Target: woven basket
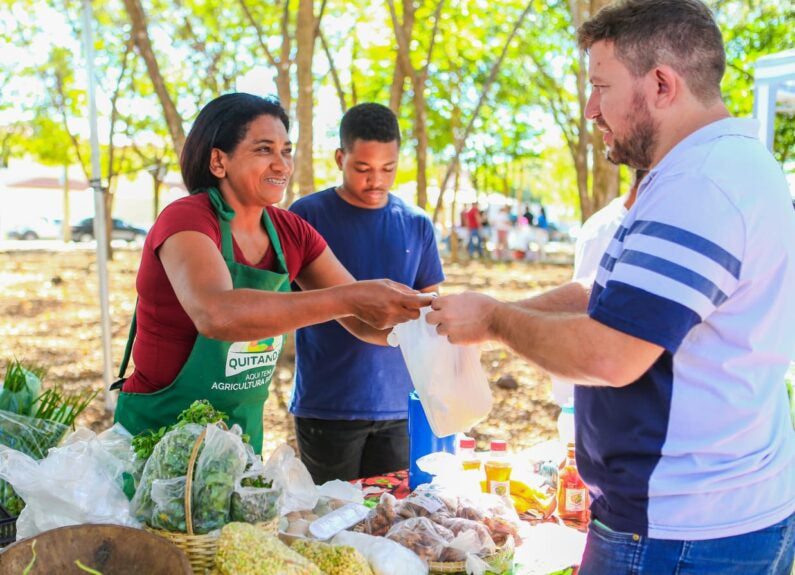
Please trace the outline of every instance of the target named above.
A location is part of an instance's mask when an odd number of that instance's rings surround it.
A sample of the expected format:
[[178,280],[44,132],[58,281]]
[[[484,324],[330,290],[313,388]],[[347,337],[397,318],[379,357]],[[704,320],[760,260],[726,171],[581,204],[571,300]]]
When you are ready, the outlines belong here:
[[[195,575],[203,575],[214,567],[214,559],[218,546],[219,532],[208,534],[194,534],[193,529],[191,499],[194,469],[199,450],[206,434],[206,426],[195,442],[189,459],[186,477],[184,504],[187,533],[173,532],[144,526],[146,530],[164,538],[182,550],[187,556]],[[222,422],[218,422],[219,427],[227,429],[226,425]]]

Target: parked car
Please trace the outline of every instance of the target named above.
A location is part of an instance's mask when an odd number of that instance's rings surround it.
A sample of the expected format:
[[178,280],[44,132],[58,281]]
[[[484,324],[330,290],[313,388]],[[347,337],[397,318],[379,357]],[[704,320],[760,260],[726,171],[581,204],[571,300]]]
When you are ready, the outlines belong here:
[[36,240],[37,239],[57,239],[62,237],[61,220],[42,217],[26,223],[18,225],[8,231],[7,235],[9,239]]
[[[112,221],[113,225],[112,229],[111,238],[123,240],[130,242],[140,241],[144,239],[148,230],[133,225],[120,219],[114,218]],[[94,217],[82,219],[78,224],[72,226],[72,239],[83,242],[94,240]]]

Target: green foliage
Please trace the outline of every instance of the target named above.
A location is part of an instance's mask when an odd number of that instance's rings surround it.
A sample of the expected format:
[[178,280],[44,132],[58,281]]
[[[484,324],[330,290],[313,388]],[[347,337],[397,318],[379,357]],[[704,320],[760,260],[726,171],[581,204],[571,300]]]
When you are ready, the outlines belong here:
[[[579,136],[588,137],[589,125],[581,132],[577,79],[581,64],[574,40],[574,23],[570,2],[533,0],[533,10],[511,48],[462,155],[462,165],[479,172],[492,189],[511,194],[527,186],[528,172],[533,172],[533,194],[550,195],[548,201],[577,205],[574,164],[558,152],[574,152]],[[19,62],[12,58],[0,61],[0,87],[6,97],[0,103],[0,166],[11,157],[28,153],[46,165],[82,164],[86,172],[89,154],[83,122],[87,114],[81,46],[81,0],[0,1],[0,50],[36,48],[35,58]],[[186,127],[203,104],[220,94],[237,89],[237,80],[258,67],[276,77],[276,66],[284,67],[293,78],[291,97],[296,97],[294,76],[296,1],[274,2],[203,0],[143,0],[152,45],[168,90]],[[155,175],[178,166],[164,118],[144,61],[130,43],[130,21],[121,0],[92,3],[95,20],[94,32],[100,125],[113,127],[100,136],[103,177],[146,170]],[[500,0],[498,10],[485,0],[444,0],[426,87],[429,185],[440,179],[453,155],[454,146],[469,120],[491,67],[526,0]],[[317,39],[314,66],[316,87],[333,87],[331,65],[336,69],[347,106],[364,101],[388,102],[396,63],[397,46],[386,1],[326,2],[319,29],[328,47],[328,57]],[[726,100],[733,114],[750,115],[753,101],[753,64],[759,57],[795,46],[791,9],[776,0],[711,0],[724,35],[728,67],[723,86]],[[396,184],[411,183],[415,177],[413,149],[415,112],[411,82],[406,78],[399,114],[405,145]],[[426,65],[437,1],[417,1],[411,44],[411,63],[417,70]],[[783,163],[795,159],[795,118],[781,114],[775,124],[776,158]],[[339,178],[329,154],[316,151],[318,182]],[[72,32],[67,46],[49,37],[54,26],[45,20],[60,19],[57,28]],[[287,2],[286,44],[282,19]],[[403,19],[401,0],[395,1],[399,19]],[[551,175],[540,174],[541,165],[552,170]]]
[[[753,110],[754,64],[760,57],[789,49],[795,44],[795,31],[792,8],[783,3],[767,0],[752,0],[747,2],[711,2],[723,33],[727,57],[727,69],[722,84],[724,98],[731,112],[739,116],[750,116]],[[795,117],[791,113],[777,115],[774,130],[774,155],[781,164],[795,160]]]

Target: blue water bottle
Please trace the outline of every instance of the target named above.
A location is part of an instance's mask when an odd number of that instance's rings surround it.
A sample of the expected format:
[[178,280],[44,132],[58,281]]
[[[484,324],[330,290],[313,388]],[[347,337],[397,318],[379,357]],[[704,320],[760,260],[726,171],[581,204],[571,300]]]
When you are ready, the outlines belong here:
[[441,452],[455,453],[455,434],[440,438],[433,433],[417,393],[414,391],[409,394],[408,409],[408,429],[410,449],[409,484],[410,489],[414,490],[418,485],[431,482],[433,476],[421,470],[416,464],[418,459],[430,453]]

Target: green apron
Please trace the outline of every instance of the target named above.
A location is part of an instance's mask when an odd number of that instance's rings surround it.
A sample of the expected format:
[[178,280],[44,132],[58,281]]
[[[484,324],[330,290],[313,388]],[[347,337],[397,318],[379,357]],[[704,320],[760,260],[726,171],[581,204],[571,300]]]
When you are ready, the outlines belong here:
[[[229,424],[239,424],[249,437],[256,454],[261,452],[263,432],[263,406],[269,394],[269,386],[285,337],[281,335],[259,341],[241,342],[227,342],[210,339],[199,333],[188,359],[174,381],[167,387],[152,393],[120,393],[114,419],[134,435],[146,430],[154,430],[175,423],[178,415],[197,399],[207,399],[217,409],[229,414]],[[245,266],[234,261],[230,223],[235,213],[225,202],[217,189],[211,188],[208,193],[220,225],[222,253],[232,278],[234,288],[246,288],[277,292],[290,292],[290,285],[287,267],[276,231],[266,210],[263,211],[263,223],[276,254],[279,272],[274,272]],[[136,318],[134,314],[123,362],[120,369],[120,378],[124,376],[128,364],[136,329]]]

